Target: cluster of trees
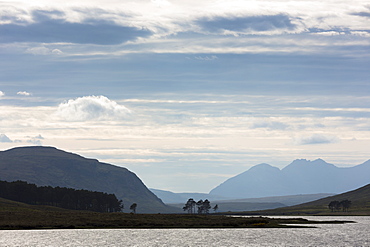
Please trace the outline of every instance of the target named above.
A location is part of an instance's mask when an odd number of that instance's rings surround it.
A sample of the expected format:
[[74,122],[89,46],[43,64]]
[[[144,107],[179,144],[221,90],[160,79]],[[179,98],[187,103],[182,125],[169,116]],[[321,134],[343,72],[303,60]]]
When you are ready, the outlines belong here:
[[336,211],[340,211],[342,209],[343,212],[348,212],[348,211],[351,206],[352,202],[346,199],[347,200],[339,201],[331,201],[328,206],[329,208],[332,212]]
[[85,190],[79,190],[68,188],[45,186],[41,186],[39,187],[34,184],[30,184],[23,181],[16,181],[12,182],[0,181],[0,197],[7,199],[34,205],[47,205],[76,210],[86,210],[100,212],[121,212],[123,208],[122,200],[118,200],[114,194],[109,194],[101,192],[96,192]]
[[[208,199],[204,200],[200,200],[197,202],[192,198],[188,199],[188,200],[183,208],[183,210],[188,212],[190,214],[198,213],[199,214],[208,214],[210,209],[212,208]],[[216,212],[218,209],[218,205],[216,204],[213,208],[214,211]]]

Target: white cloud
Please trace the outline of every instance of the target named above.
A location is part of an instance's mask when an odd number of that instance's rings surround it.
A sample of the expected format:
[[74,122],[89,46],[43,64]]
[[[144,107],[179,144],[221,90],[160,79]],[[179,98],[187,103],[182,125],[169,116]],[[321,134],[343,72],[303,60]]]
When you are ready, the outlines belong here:
[[57,49],[52,49],[45,47],[31,47],[33,48],[28,48],[25,52],[30,54],[37,55],[59,55],[63,53],[61,50]]
[[111,100],[104,96],[86,96],[75,99],[72,99],[60,104],[57,110],[57,115],[63,119],[69,121],[76,121],[99,120],[117,120],[125,118],[132,112],[124,106],[117,103]]
[[254,128],[264,128],[272,130],[283,130],[288,128],[289,126],[286,124],[282,122],[277,121],[265,120],[261,120],[253,123],[251,127]]
[[[367,16],[368,10],[367,5],[359,0],[351,1],[351,6],[345,1],[319,1],[315,0],[301,1],[289,1],[285,0],[273,1],[245,1],[241,0],[219,1],[210,0],[200,1],[191,0],[187,1],[154,0],[148,1],[124,1],[110,0],[103,6],[95,1],[82,1],[77,4],[71,0],[49,2],[44,0],[33,2],[23,0],[0,7],[0,16],[5,16],[0,22],[6,24],[32,24],[56,20],[61,21],[59,26],[110,22],[118,26],[142,30],[150,30],[150,35],[137,35],[138,39],[123,39],[129,41],[116,49],[93,46],[87,47],[86,44],[69,46],[69,42],[76,41],[76,33],[65,32],[64,35],[58,28],[58,36],[69,37],[60,41],[44,41],[50,43],[54,42],[53,47],[61,48],[65,53],[77,55],[87,54],[114,55],[133,52],[176,53],[231,53],[300,52],[336,52],[346,46],[356,45],[362,48],[359,54],[369,46],[368,20]],[[44,42],[40,42],[40,46],[27,49],[27,53],[40,55],[61,54],[61,50],[48,48]],[[24,32],[25,37],[29,35],[35,38],[33,32]],[[265,44],[267,41],[275,45]],[[15,34],[19,38],[19,31]],[[110,37],[105,39],[109,43]],[[263,33],[263,37],[258,36]]]
[[4,134],[0,134],[0,143],[7,143],[14,142]]
[[45,139],[39,134],[39,135],[34,137],[30,137],[30,139],[29,139],[25,142],[31,143],[35,145],[42,145],[42,141],[40,141]]
[[315,133],[309,136],[306,136],[295,138],[294,143],[297,145],[306,145],[317,144],[321,144],[334,143],[338,141],[338,138],[334,136],[324,135]]
[[217,56],[213,55],[211,56],[199,56],[193,57],[197,60],[199,60],[208,61],[217,60],[218,58]]
[[18,94],[17,95],[29,96],[33,94],[30,93],[25,91],[20,91],[16,93]]
[[4,92],[0,91],[0,97],[4,96],[6,94]]

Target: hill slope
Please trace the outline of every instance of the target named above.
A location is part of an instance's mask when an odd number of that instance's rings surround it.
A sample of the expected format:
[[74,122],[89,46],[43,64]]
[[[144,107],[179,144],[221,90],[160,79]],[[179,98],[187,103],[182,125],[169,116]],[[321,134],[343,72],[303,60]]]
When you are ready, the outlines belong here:
[[163,202],[152,193],[135,174],[125,168],[115,166],[97,161],[93,159],[87,159],[79,155],[70,153],[51,147],[20,147],[0,152],[0,180],[11,181],[21,180],[41,186],[56,186],[97,191],[116,194],[117,198],[122,199],[127,212],[130,205],[134,202],[138,204],[137,212],[167,212],[171,209],[162,203]]
[[230,199],[230,198],[207,194],[208,193],[176,193],[169,191],[154,189],[150,188],[151,191],[166,204],[177,204],[175,203],[185,204],[188,199],[192,198],[197,201],[201,199],[203,200],[207,199],[211,201],[211,202],[215,201],[224,200]]
[[325,197],[332,196],[333,194],[326,193],[318,194],[310,194],[298,195],[286,196],[266,197],[256,198],[236,199],[221,197],[216,195],[212,195],[204,193],[176,193],[168,191],[159,190],[155,189],[150,189],[153,193],[157,195],[165,203],[170,206],[176,207],[182,210],[185,203],[189,198],[193,198],[196,201],[207,199],[211,202],[211,206],[218,205],[218,212],[226,212],[230,211],[234,212],[241,211],[251,211],[269,209],[295,205],[319,199]]
[[336,194],[345,192],[364,185],[370,183],[370,160],[360,165],[347,168],[339,168],[320,159],[312,161],[302,159],[296,160],[281,170],[275,167],[265,164],[256,165],[245,172],[229,179],[212,190],[209,194],[239,198],[248,198],[292,195],[303,194],[329,193]]
[[[298,205],[270,210],[266,210],[254,212],[246,212],[246,214],[276,215],[301,215],[305,214],[310,215],[342,215],[340,214],[349,215],[370,215],[370,184],[368,184],[355,190],[344,193],[338,195],[327,197],[321,199],[306,203]],[[352,202],[348,212],[336,211],[338,212],[332,212],[328,207],[329,203],[333,201],[342,201],[345,200],[349,200]]]

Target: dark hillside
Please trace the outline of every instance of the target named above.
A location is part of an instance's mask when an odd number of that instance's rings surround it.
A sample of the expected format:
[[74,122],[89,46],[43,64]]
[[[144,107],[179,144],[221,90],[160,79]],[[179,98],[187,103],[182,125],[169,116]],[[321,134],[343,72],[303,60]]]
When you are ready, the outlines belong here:
[[76,154],[70,153],[51,147],[20,147],[0,152],[0,180],[9,181],[21,180],[41,186],[63,187],[103,192],[117,195],[117,199],[122,199],[125,207],[126,212],[132,203],[138,203],[137,212],[150,212],[154,213],[171,211],[171,209],[152,193],[135,174],[125,168],[99,162],[98,160],[85,158]]
[[[245,214],[273,215],[333,215],[370,215],[370,184],[362,187],[355,190],[344,193],[338,195],[327,197],[321,199],[306,203],[298,205],[268,210],[249,212],[245,212]],[[347,213],[341,210],[337,210],[332,213],[328,206],[330,202],[335,201],[343,201],[347,200],[351,201],[351,205]]]
[[370,211],[370,184],[369,184],[355,190],[351,191],[341,194],[324,198],[311,202],[306,203],[299,205],[300,207],[305,206],[327,206],[331,201],[335,201],[350,200],[352,203],[352,207],[355,208],[368,208]]

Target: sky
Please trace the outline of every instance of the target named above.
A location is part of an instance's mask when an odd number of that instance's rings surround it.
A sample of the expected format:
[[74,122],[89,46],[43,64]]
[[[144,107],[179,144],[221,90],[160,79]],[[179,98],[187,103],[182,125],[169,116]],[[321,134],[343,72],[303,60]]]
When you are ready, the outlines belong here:
[[227,179],[247,170],[254,165],[265,163],[282,168],[296,159],[321,159],[340,167],[347,167],[361,164],[369,159],[370,133],[370,5],[368,1],[320,0],[275,0],[265,1],[233,0],[224,1],[202,0],[113,0],[103,1],[91,0],[17,1],[9,0],[0,2],[0,151],[20,146],[39,145],[50,146],[115,165],[125,167],[137,174],[148,187],[176,192],[208,192]]

